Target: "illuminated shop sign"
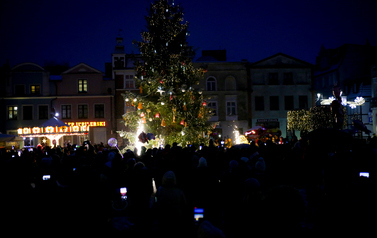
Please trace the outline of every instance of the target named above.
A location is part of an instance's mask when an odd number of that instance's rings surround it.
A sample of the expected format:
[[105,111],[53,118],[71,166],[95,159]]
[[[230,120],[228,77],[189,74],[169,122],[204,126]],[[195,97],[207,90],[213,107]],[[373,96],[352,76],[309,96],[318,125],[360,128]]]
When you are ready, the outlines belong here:
[[69,122],[65,123],[68,124],[70,126],[82,126],[99,127],[104,127],[106,126],[106,122],[104,121],[92,121],[90,122]]
[[85,133],[89,132],[89,126],[87,125],[79,126],[76,125],[72,126],[65,126],[59,127],[55,126],[55,127],[50,126],[46,127],[32,127],[34,128],[29,127],[19,128],[18,130],[18,134],[21,135],[34,135],[32,136],[51,134],[62,134],[81,133]]

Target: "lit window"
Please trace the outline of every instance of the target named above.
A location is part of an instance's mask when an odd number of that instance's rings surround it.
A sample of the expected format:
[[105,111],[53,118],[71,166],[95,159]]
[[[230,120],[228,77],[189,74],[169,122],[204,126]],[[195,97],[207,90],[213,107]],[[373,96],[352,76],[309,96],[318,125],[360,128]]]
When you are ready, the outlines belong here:
[[33,94],[40,94],[40,85],[31,85],[30,88],[30,93]]
[[8,109],[8,119],[11,120],[17,120],[17,115],[18,107],[16,106],[9,106]]
[[79,90],[77,91],[82,92],[87,92],[87,79],[79,79],[78,82],[78,88]]

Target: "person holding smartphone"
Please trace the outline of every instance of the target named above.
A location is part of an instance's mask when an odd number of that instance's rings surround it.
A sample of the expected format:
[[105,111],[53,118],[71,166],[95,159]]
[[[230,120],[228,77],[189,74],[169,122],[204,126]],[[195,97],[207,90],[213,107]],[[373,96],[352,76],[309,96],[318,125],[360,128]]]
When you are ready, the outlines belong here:
[[179,238],[180,231],[188,229],[187,224],[184,219],[185,209],[187,209],[187,201],[185,196],[182,190],[177,187],[177,182],[175,174],[173,171],[167,171],[163,176],[162,180],[162,184],[157,190],[156,196],[157,200],[155,207],[157,220],[160,234],[165,236],[172,237],[175,235]]

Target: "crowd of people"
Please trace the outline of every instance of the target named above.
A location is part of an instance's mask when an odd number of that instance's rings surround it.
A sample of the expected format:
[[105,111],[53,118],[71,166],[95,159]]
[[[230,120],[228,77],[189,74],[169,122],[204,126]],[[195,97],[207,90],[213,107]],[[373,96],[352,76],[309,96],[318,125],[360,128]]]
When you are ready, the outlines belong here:
[[[19,155],[14,151],[8,152],[1,150],[0,172],[1,176],[3,231],[15,234],[20,232],[41,233],[48,235],[97,235],[139,237],[155,236],[164,237],[251,237],[256,235],[285,234],[301,236],[308,234],[338,234],[361,230],[365,233],[376,231],[376,196],[375,189],[377,149],[376,139],[366,142],[335,133],[324,135],[319,132],[297,141],[281,144],[272,143],[243,145],[226,148],[210,143],[197,148],[193,146],[183,148],[174,143],[163,148],[143,149],[140,156],[131,150],[121,155],[118,151],[106,146],[92,145],[64,148],[36,147],[33,151],[25,150]],[[202,214],[195,214],[194,208],[201,208]]]

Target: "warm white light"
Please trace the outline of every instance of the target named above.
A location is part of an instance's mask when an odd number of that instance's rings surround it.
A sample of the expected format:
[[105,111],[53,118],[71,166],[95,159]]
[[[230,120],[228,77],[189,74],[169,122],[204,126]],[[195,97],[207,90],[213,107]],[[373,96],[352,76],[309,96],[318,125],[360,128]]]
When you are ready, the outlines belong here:
[[143,125],[142,120],[139,120],[138,127],[138,129],[136,133],[135,140],[136,140],[135,142],[135,146],[137,149],[137,155],[140,156],[141,154],[141,148],[143,145],[143,144],[138,138],[140,134],[144,131],[144,123]]
[[355,97],[357,98],[353,101],[358,105],[361,105],[365,103],[365,99],[362,97]]
[[240,134],[238,130],[236,128],[233,132],[235,135],[235,144],[240,144],[241,143],[240,138]]

